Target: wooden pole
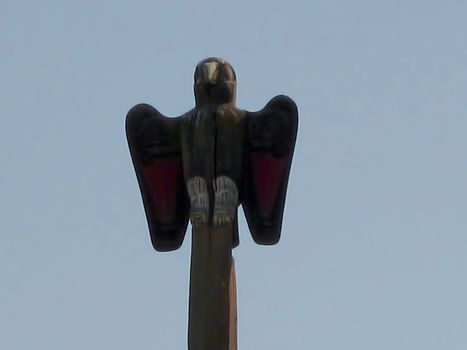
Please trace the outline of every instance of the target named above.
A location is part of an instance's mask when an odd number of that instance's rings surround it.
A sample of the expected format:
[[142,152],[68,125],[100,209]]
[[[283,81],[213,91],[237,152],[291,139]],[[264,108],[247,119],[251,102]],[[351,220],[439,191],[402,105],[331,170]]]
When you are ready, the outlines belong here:
[[231,224],[225,226],[217,227],[205,225],[193,228],[191,268],[190,273],[189,320],[188,331],[188,350],[237,350],[237,322],[236,299],[235,271],[232,253],[232,228]]
[[230,312],[229,314],[230,318],[229,323],[230,327],[229,334],[229,350],[237,350],[237,307],[236,281],[235,264],[233,257],[232,256],[231,267],[230,277],[229,292],[229,298]]

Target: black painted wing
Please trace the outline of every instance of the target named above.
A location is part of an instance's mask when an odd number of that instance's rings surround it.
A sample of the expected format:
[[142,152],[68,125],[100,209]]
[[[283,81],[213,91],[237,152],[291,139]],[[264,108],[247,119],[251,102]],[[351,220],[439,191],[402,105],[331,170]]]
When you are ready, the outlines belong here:
[[177,249],[181,246],[185,235],[189,214],[189,202],[183,176],[180,140],[180,130],[181,118],[166,118],[154,108],[145,104],[141,104],[134,107],[128,112],[126,120],[126,133],[132,159],[141,192],[150,233],[152,244],[157,251],[169,251]]
[[266,245],[276,244],[280,240],[283,212],[285,203],[288,180],[296,138],[298,123],[298,113],[296,105],[290,98],[281,95],[274,98],[261,111],[253,113],[247,112],[246,117],[247,122],[246,169],[245,179],[242,196],[242,204],[251,234],[256,243]]

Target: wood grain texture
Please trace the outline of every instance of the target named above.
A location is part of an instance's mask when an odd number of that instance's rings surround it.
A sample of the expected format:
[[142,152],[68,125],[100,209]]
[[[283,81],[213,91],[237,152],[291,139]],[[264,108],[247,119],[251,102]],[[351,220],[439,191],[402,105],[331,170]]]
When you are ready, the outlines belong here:
[[235,287],[235,276],[233,270],[233,259],[231,254],[232,244],[232,224],[220,227],[208,226],[197,227],[193,229],[191,266],[190,275],[190,295],[188,337],[188,350],[228,350],[237,349],[231,344],[236,344],[236,340],[232,339],[236,334],[236,301],[232,299],[236,298]]

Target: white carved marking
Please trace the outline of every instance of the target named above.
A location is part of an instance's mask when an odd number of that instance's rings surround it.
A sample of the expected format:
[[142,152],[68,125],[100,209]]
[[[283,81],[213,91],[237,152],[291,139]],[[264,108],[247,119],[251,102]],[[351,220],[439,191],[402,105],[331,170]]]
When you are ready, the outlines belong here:
[[194,227],[198,227],[208,222],[209,208],[209,198],[207,190],[206,181],[201,177],[194,177],[189,179],[187,183],[188,194],[189,194],[191,205],[190,214],[190,218],[191,222]]
[[218,176],[213,182],[214,189],[215,193],[215,202],[213,220],[214,226],[223,226],[231,223],[234,218],[236,209],[238,205],[238,192],[237,187],[231,178],[224,176]]

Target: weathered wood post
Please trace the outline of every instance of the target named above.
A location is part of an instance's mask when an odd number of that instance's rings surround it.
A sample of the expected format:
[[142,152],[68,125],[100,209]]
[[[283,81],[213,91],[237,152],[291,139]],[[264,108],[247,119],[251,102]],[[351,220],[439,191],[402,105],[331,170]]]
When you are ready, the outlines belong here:
[[236,299],[234,266],[231,251],[231,231],[228,226],[220,229],[213,228],[193,229],[190,287],[188,346],[190,350],[212,349],[227,350],[236,350]]
[[296,137],[298,121],[298,113],[295,103],[286,96],[276,96],[259,112],[248,112],[235,107],[236,85],[236,76],[231,64],[219,58],[207,58],[196,66],[194,87],[196,107],[178,118],[167,118],[150,105],[142,104],[133,107],[128,113],[126,121],[127,138],[145,209],[152,243],[157,251],[171,251],[179,248],[183,241],[188,221],[192,222],[192,256],[191,260],[188,350],[233,350],[237,348],[237,323],[235,270],[231,250],[238,245],[237,208],[242,205],[253,238],[257,244],[271,245],[279,242],[288,180]]

